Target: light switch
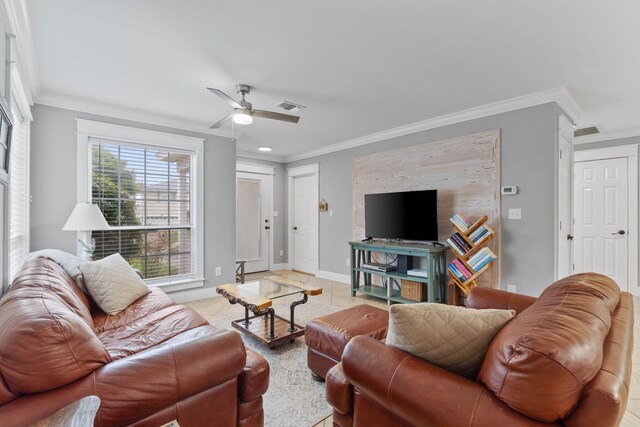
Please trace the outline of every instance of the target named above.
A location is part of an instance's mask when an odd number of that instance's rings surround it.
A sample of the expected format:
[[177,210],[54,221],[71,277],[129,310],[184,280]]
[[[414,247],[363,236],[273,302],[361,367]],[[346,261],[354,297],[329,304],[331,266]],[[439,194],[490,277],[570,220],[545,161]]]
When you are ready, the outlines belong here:
[[333,217],[333,210],[330,210],[329,213],[329,217]]
[[508,212],[508,218],[511,219],[518,219],[518,220],[522,218],[521,211],[521,209],[519,208],[510,208]]
[[278,211],[274,210],[273,213],[273,217],[277,217],[278,215]]

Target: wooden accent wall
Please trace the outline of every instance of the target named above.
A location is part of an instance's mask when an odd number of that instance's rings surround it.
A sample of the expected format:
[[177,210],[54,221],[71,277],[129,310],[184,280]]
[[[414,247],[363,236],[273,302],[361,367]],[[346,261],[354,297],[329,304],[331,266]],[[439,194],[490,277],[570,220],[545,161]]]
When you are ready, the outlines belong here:
[[364,234],[364,194],[438,189],[438,217],[439,239],[443,244],[452,233],[452,227],[449,218],[456,213],[462,213],[473,221],[486,214],[488,218],[487,224],[495,231],[495,238],[488,246],[496,253],[498,259],[490,270],[483,275],[479,281],[481,286],[499,288],[500,238],[500,130],[497,129],[449,139],[353,157],[353,208],[354,239],[362,239]]

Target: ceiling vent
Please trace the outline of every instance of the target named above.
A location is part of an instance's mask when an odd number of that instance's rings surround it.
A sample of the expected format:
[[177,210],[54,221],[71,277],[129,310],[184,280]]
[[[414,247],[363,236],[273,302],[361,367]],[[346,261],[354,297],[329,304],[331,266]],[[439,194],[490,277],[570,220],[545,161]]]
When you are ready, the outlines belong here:
[[277,104],[276,105],[276,106],[285,110],[289,112],[297,112],[301,110],[307,108],[303,106],[289,101],[283,100],[283,101]]
[[601,133],[598,127],[596,126],[590,126],[592,127],[587,127],[576,129],[575,129],[574,133],[574,137],[579,137]]

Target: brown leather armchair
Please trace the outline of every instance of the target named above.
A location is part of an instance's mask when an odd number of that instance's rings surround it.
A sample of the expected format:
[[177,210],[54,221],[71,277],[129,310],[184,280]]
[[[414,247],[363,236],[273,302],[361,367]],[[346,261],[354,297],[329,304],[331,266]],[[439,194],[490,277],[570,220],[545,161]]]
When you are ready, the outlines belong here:
[[[624,413],[628,396],[633,344],[633,300],[629,293],[614,291],[604,297],[597,285],[589,300],[582,295],[582,285],[603,281],[602,277],[580,275],[556,283],[538,299],[490,289],[475,288],[467,300],[467,307],[514,309],[518,314],[496,337],[488,351],[479,378],[475,381],[461,377],[370,337],[360,336],[353,338],[344,350],[342,361],[327,373],[327,399],[334,408],[333,419],[335,426],[538,426],[553,425],[576,426],[617,426]],[[578,375],[589,369],[593,370],[594,377],[584,384],[573,384],[574,378],[568,374]],[[563,396],[539,408],[537,398],[546,394]],[[549,362],[547,356],[568,361],[569,368],[561,367],[557,374],[551,370],[558,368],[556,361]],[[529,343],[545,346],[547,350],[543,356],[526,348]],[[576,292],[574,302],[568,304],[561,292]],[[534,343],[537,333],[544,334],[540,344]],[[599,354],[601,363],[594,367],[588,359],[598,360]],[[571,310],[585,319],[571,319]],[[610,310],[599,307],[605,298]],[[508,381],[514,382],[519,386],[510,390]],[[556,418],[554,410],[567,413]],[[552,420],[546,419],[546,411],[550,411]],[[518,334],[518,340],[505,343]],[[514,369],[510,374],[503,366]],[[600,339],[595,331],[603,331]],[[567,390],[578,392],[570,396]]]
[[106,316],[80,289],[72,278],[58,265],[49,259],[40,258],[27,262],[0,303],[0,426],[26,426],[85,396],[96,395],[102,400],[95,420],[95,426],[158,426],[177,418],[181,426],[263,426],[262,396],[268,388],[269,366],[261,356],[245,348],[238,333],[216,328],[191,309],[174,304],[166,294],[157,288],[114,316]]

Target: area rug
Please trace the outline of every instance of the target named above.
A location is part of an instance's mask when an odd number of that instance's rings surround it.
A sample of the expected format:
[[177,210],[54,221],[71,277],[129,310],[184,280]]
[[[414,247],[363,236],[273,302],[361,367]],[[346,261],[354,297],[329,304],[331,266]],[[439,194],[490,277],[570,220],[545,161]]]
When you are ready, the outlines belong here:
[[[257,340],[252,337],[241,334],[246,346],[263,356],[268,362],[270,366],[270,383],[268,391],[263,397],[266,427],[310,427],[332,414],[332,409],[326,400],[324,383],[320,383],[313,380],[306,363],[306,356],[307,348],[303,337],[299,337],[292,343],[285,343],[271,350]],[[309,321],[314,318],[344,309],[346,307],[337,307],[310,299],[307,303],[296,308],[296,323],[304,326]],[[213,319],[210,322],[217,327],[234,330],[231,326],[231,321],[242,318],[244,311],[239,305],[237,313]],[[282,300],[274,305],[276,313],[288,318],[289,304],[294,298],[290,300]]]

